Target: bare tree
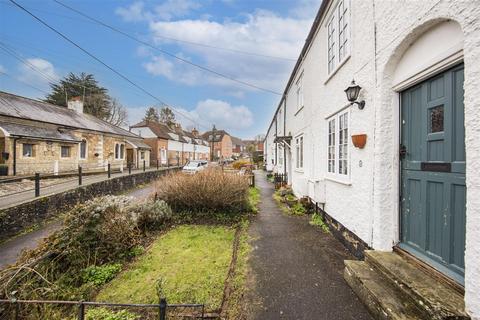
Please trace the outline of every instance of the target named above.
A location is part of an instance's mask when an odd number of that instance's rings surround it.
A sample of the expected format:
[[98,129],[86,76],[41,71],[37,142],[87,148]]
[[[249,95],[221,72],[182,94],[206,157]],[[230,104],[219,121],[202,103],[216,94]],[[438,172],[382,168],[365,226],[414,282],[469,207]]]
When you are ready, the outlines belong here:
[[116,126],[121,126],[126,124],[126,122],[128,115],[126,108],[116,99],[112,99],[110,107],[110,111],[108,117],[104,120]]

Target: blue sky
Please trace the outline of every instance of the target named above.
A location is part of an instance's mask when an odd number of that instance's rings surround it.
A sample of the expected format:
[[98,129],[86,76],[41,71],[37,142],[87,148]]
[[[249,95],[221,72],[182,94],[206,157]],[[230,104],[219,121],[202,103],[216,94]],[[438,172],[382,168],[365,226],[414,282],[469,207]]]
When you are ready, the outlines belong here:
[[[320,0],[276,0],[264,1],[242,0],[166,0],[162,1],[102,0],[59,0],[73,7],[175,55],[243,81],[277,92],[282,92],[316,13]],[[265,132],[280,96],[251,88],[205,72],[124,37],[86,19],[50,0],[15,0],[162,100],[187,115],[189,119],[177,114],[178,120],[186,127],[197,126],[202,132],[213,124],[241,138],[251,138],[257,134]],[[130,125],[142,118],[147,107],[158,105],[157,101],[132,86],[14,6],[7,0],[0,0],[0,42],[18,54],[36,68],[41,74],[0,50],[0,86],[0,90],[34,98],[43,98],[49,90],[48,79],[58,79],[71,72],[86,72],[94,74],[101,84],[128,109]]]

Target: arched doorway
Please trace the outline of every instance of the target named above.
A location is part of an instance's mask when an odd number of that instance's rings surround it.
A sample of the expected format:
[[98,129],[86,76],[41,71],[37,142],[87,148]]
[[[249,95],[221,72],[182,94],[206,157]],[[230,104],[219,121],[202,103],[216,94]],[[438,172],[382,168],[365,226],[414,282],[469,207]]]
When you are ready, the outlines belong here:
[[460,283],[464,284],[465,220],[466,215],[465,152],[464,95],[463,34],[459,25],[453,21],[442,21],[431,27],[411,42],[397,63],[392,76],[392,84],[399,97],[399,137],[400,143],[399,154],[400,192],[399,215],[399,247],[409,252]]

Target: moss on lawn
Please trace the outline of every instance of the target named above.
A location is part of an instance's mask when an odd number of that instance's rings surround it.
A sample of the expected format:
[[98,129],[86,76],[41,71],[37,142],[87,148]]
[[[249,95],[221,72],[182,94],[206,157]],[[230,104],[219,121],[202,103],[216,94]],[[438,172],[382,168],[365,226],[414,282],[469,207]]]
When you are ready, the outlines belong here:
[[124,272],[120,274],[100,291],[96,300],[123,303],[158,303],[156,284],[160,279],[163,294],[169,303],[205,303],[208,310],[218,310],[221,306],[225,281],[227,276],[232,255],[232,246],[235,232],[232,228],[220,226],[183,225],[178,227],[159,237],[147,251]]

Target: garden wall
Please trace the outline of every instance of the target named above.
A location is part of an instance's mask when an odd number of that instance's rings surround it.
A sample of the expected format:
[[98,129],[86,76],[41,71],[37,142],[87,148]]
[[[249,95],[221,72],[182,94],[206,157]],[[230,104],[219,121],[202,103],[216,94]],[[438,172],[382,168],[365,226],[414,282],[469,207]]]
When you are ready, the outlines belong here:
[[178,168],[170,168],[154,171],[149,171],[122,176],[83,186],[70,190],[64,192],[42,197],[0,210],[0,242],[20,233],[24,230],[59,214],[70,209],[78,203],[83,202],[96,197],[108,194],[117,194],[133,188],[139,185],[150,182],[167,173],[173,171],[178,170]]

